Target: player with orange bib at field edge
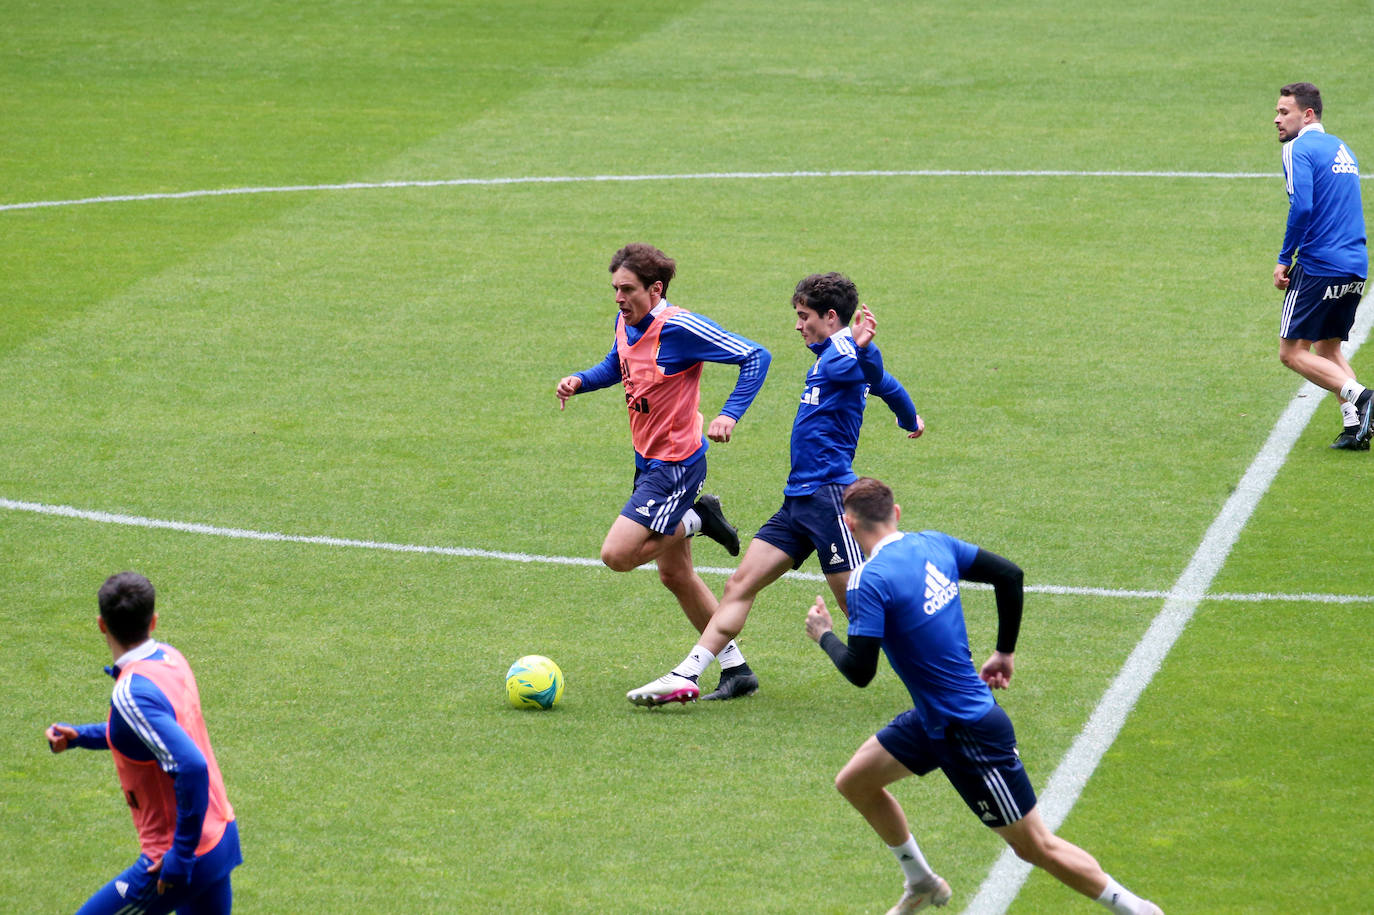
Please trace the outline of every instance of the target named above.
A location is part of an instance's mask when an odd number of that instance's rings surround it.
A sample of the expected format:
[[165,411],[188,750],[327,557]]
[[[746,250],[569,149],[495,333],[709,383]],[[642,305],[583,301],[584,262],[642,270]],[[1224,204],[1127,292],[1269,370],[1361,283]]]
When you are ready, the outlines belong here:
[[135,863],[91,897],[77,915],[114,915],[120,913],[227,915],[232,909],[231,871],[242,862],[237,825],[210,742],[202,714],[197,682],[186,659],[175,649],[150,637],[157,622],[154,587],[143,575],[128,571],[109,577],[99,590],[99,626],[115,660],[105,671],[116,678],[107,722],[75,726],[56,722],[44,733],[54,754],[74,747],[110,751],[138,833],[141,854]]

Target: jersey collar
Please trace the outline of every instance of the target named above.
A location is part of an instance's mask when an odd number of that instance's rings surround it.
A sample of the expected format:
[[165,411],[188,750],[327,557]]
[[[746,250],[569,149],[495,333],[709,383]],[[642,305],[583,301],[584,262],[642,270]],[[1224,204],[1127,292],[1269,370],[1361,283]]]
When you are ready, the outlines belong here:
[[155,639],[149,638],[143,642],[127,651],[112,665],[104,668],[105,672],[111,676],[117,678],[122,668],[130,663],[147,658],[156,652],[158,645]]
[[870,560],[874,557],[888,544],[900,540],[903,536],[902,531],[895,531],[880,540],[873,548],[869,556]]
[[1300,137],[1304,134],[1310,131],[1325,133],[1324,126],[1319,122],[1314,122],[1303,127],[1297,136]]
[[642,333],[648,329],[654,320],[662,314],[665,309],[671,307],[669,302],[665,299],[661,299],[659,304],[652,309],[637,324],[627,325]]
[[817,356],[821,355],[826,349],[830,347],[836,338],[841,338],[848,337],[852,340],[852,334],[850,328],[845,327],[821,342],[807,345]]

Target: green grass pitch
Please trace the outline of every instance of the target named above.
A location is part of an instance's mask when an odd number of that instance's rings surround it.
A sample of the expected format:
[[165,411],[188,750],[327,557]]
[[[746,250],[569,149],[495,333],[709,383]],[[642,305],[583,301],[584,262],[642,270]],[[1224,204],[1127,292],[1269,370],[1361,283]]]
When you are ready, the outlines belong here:
[[[1324,89],[1327,128],[1374,158],[1368,3],[1008,3],[691,0],[605,2],[34,3],[15,0],[0,35],[0,499],[252,532],[590,559],[630,487],[629,435],[616,391],[576,398],[560,413],[553,384],[607,352],[614,313],[605,263],[621,243],[647,239],[679,259],[671,299],[769,347],[771,376],[730,443],[712,447],[709,483],[747,535],[778,506],[799,385],[810,360],[791,325],[790,289],[807,272],[844,270],[876,313],[886,366],[907,384],[930,430],[911,443],[876,404],[855,464],[894,485],[908,525],[941,528],[1017,560],[1033,585],[1067,588],[1029,596],[1013,689],[1003,695],[1036,787],[1042,788],[1164,600],[1085,591],[1167,592],[1300,385],[1276,360],[1277,295],[1269,281],[1286,211],[1271,110],[1282,83],[1308,78]],[[901,892],[896,865],[831,782],[854,748],[904,706],[890,670],[862,692],[844,682],[802,632],[816,581],[787,579],[763,593],[740,642],[764,686],[751,700],[644,712],[623,695],[681,659],[693,635],[652,572],[128,526],[7,508],[0,527],[0,911],[69,912],[136,856],[136,841],[107,758],[45,751],[47,723],[102,719],[110,695],[93,594],[106,574],[136,567],[159,586],[160,635],[192,659],[244,843],[235,889],[240,912],[882,912]],[[1328,398],[1257,507],[1215,581],[1059,831],[1169,913],[1348,912],[1366,907],[1372,703],[1362,673],[1374,585],[1371,457],[1327,451],[1339,419]],[[938,777],[896,787],[924,850],[966,907],[1002,850]],[[548,654],[568,676],[564,701],[549,713],[509,709],[501,681],[515,657]],[[1030,876],[1011,913],[1096,911],[1045,875]],[[996,617],[987,591],[965,593],[975,656],[990,651]],[[730,558],[706,541],[696,555],[718,593]],[[733,373],[709,367],[702,406],[719,407]],[[651,180],[498,183],[495,179],[660,176]],[[1353,366],[1374,379],[1368,347]]]

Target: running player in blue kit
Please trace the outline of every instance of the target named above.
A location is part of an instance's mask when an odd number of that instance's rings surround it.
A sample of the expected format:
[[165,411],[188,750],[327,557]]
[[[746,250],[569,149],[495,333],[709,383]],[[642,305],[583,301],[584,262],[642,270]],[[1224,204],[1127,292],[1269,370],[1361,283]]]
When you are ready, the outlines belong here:
[[[904,872],[904,893],[888,915],[899,915],[946,904],[953,894],[947,882],[931,870],[911,833],[905,814],[887,786],[902,778],[941,769],[974,814],[1008,843],[1017,855],[1118,915],[1163,915],[1159,907],[1132,894],[1106,874],[1090,853],[1054,835],[1039,815],[1033,788],[1018,756],[1012,723],[990,691],[1009,687],[1024,601],[1022,570],[1007,559],[938,531],[899,532],[900,511],[889,488],[878,480],[861,477],[843,492],[844,522],[869,558],[850,577],[848,588],[848,645],[835,634],[824,601],[819,595],[806,616],[806,630],[850,682],[865,687],[876,674],[880,647],[911,696],[914,705],[867,740],[837,775],[836,786],[890,848]],[[961,578],[993,585],[998,617],[996,649],[979,671],[973,666],[958,584]]]
[[[809,275],[799,282],[792,298],[797,330],[816,358],[807,373],[791,435],[791,470],[785,486],[783,505],[753,538],[740,565],[727,582],[722,599],[693,649],[673,671],[627,694],[633,704],[651,706],[699,698],[698,678],[715,656],[731,645],[743,626],[758,593],[789,570],[797,568],[815,551],[827,581],[842,609],[849,572],[863,559],[860,550],[842,523],[842,488],[856,478],[852,466],[869,392],[876,393],[896,416],[897,424],[912,438],[920,437],[925,427],[902,383],[884,370],[881,353],[873,342],[878,322],[866,306],[860,306],[855,284],[839,272]],[[721,681],[706,700],[726,700],[755,693],[759,679],[746,665],[722,666]],[[851,331],[850,324],[857,310],[860,314]]]
[[1337,396],[1343,414],[1343,428],[1331,449],[1369,451],[1374,393],[1360,384],[1341,350],[1341,342],[1348,339],[1369,271],[1358,162],[1344,142],[1326,132],[1321,122],[1322,104],[1320,91],[1310,83],[1292,83],[1281,88],[1274,121],[1282,148],[1282,163],[1290,204],[1284,239],[1273,274],[1274,287],[1285,291],[1280,331],[1280,359],[1284,365]]

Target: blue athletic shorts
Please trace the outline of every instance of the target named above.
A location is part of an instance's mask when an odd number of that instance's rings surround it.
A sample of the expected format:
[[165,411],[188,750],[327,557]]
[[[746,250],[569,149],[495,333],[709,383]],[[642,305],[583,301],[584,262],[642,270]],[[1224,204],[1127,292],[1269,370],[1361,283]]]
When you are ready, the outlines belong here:
[[808,496],[785,496],[782,506],[754,536],[786,552],[793,560],[793,569],[799,568],[812,552],[816,551],[823,573],[850,571],[863,561],[861,549],[843,522],[842,485],[827,484]]
[[1005,826],[1017,822],[1035,808],[1036,796],[1017,752],[1015,735],[1011,721],[1000,706],[996,706],[978,721],[950,724],[943,739],[930,738],[914,708],[899,715],[876,735],[880,744],[900,762],[918,776],[923,776],[937,768],[941,769],[969,808],[988,827]]
[[1282,339],[1317,341],[1332,339],[1347,340],[1364,290],[1365,278],[1354,276],[1323,277],[1307,275],[1300,266],[1294,265],[1289,274],[1290,283],[1284,300],[1281,320],[1280,335]]
[[643,470],[636,468],[632,495],[619,513],[659,534],[671,534],[703,488],[707,470],[707,460],[703,457],[689,463],[658,462]]
[[158,873],[147,873],[153,859],[141,854],[135,863],[99,890],[78,910],[77,915],[165,915],[174,911],[181,915],[229,915],[232,908],[231,870],[242,862],[236,822],[230,822],[219,844],[197,859],[192,869],[192,882],[185,886],[173,887],[160,896],[157,892]]

